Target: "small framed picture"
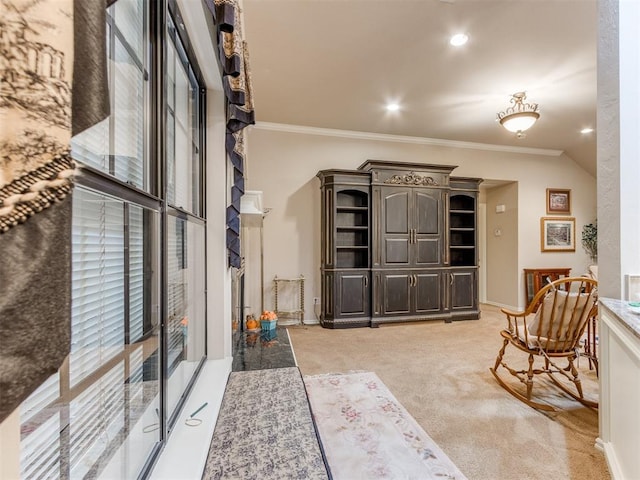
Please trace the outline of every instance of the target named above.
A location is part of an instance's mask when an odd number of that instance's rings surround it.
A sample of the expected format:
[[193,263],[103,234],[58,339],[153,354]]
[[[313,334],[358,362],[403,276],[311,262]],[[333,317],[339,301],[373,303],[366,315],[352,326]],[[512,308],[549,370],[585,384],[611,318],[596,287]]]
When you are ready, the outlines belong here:
[[549,188],[546,190],[547,196],[547,209],[546,207],[547,214],[571,214],[571,189],[553,189]]
[[575,218],[571,217],[541,217],[541,252],[548,252],[556,251],[560,252],[575,252]]

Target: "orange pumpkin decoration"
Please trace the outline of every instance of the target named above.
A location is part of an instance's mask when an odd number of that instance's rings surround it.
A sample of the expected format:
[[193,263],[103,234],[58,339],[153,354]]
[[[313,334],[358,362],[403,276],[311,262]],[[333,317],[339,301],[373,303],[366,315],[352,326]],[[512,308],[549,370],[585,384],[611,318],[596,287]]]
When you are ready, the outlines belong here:
[[258,328],[258,323],[256,319],[254,318],[250,318],[247,322],[247,324],[246,325],[249,330],[252,330]]
[[260,320],[276,320],[277,318],[275,312],[271,311],[263,311],[260,317]]

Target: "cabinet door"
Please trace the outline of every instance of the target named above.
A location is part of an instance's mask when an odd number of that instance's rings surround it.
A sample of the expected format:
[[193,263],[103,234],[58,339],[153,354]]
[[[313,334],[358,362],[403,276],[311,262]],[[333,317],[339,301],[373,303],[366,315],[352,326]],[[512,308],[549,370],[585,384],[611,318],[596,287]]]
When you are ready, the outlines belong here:
[[413,276],[406,272],[385,272],[381,274],[381,315],[408,315],[412,310],[412,290]]
[[411,228],[414,228],[414,243],[413,245],[414,257],[411,264],[420,267],[440,265],[442,248],[441,237],[443,216],[442,218],[442,194],[440,190],[432,189],[416,190],[413,196],[413,215]]
[[410,251],[411,205],[411,198],[412,190],[407,188],[390,187],[381,189],[381,215],[380,220],[382,265],[388,267],[404,267],[410,264]]
[[451,309],[452,311],[464,309],[467,310],[472,310],[477,308],[476,275],[476,269],[471,270],[454,270],[450,273],[451,293]]
[[414,284],[413,291],[414,297],[415,313],[434,313],[443,310],[443,297],[443,273],[440,271],[434,271],[414,274]]
[[370,315],[369,271],[359,272],[342,272],[336,273],[337,281],[336,286],[337,308],[336,317],[345,317],[354,316],[361,317]]

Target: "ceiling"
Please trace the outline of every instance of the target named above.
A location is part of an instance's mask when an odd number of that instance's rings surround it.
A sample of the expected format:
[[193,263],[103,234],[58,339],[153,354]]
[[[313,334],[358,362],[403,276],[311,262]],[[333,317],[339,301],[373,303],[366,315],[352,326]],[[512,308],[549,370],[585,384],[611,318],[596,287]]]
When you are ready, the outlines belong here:
[[[596,126],[596,75],[597,9],[596,0],[244,0],[244,26],[250,54],[257,121],[501,145],[562,150],[592,175],[596,175],[596,134],[582,135],[580,129]],[[496,113],[508,107],[511,95],[519,91],[527,91],[527,101],[540,104],[540,118],[521,140],[502,128],[496,120]],[[460,49],[448,44],[450,35],[463,31],[469,36],[469,42]],[[384,107],[391,100],[401,105],[399,112],[387,112]]]

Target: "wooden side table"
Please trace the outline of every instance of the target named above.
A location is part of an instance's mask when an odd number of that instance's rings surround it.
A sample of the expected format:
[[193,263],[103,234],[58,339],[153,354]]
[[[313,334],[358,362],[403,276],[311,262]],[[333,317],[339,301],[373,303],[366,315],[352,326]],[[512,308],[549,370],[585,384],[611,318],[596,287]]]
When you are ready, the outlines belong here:
[[525,291],[526,304],[525,308],[529,306],[530,303],[538,291],[549,281],[553,281],[570,276],[570,268],[545,268],[541,269],[524,269]]

